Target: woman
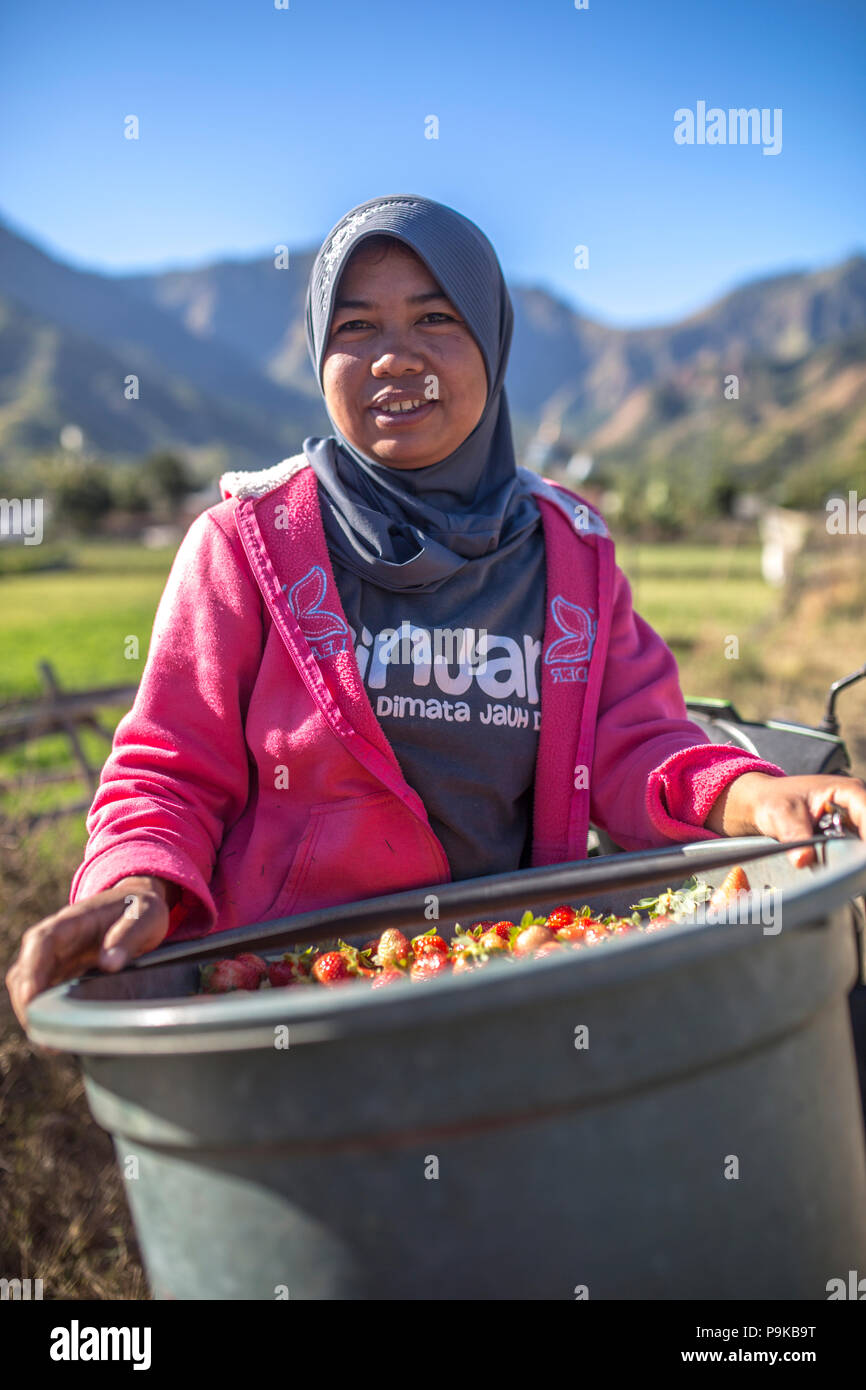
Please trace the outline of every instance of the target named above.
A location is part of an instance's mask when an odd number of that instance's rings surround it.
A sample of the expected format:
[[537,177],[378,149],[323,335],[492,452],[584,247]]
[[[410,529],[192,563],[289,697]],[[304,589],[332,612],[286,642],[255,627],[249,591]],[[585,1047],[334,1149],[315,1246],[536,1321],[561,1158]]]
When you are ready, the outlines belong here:
[[515,467],[504,379],[512,331],[512,308],[495,252],[477,226],[445,206],[407,194],[362,203],[336,225],[315,260],[307,296],[307,340],[334,433],[304,440],[303,454],[258,473],[225,475],[222,499],[192,525],[179,550],[157,612],[149,655],[133,707],[120,723],[88,819],[89,840],[66,907],[29,929],[7,979],[20,1020],[33,994],[92,965],[110,971],[161,943],[391,891],[585,856],[589,817],[629,851],[718,834],[766,833],[780,839],[807,837],[829,796],[845,807],[861,835],[866,831],[866,786],[855,778],[795,776],[733,747],[712,745],[687,716],[673,654],[635,611],[601,517],[573,494]]

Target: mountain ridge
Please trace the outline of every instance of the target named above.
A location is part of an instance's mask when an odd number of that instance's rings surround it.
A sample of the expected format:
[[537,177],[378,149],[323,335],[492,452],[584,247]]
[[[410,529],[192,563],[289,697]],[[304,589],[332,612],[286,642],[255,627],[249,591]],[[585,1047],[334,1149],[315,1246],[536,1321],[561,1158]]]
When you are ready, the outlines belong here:
[[[328,429],[306,348],[302,305],[315,250],[290,251],[288,270],[277,270],[272,257],[223,258],[196,268],[108,275],[69,267],[0,222],[0,457],[49,446],[61,420],[80,424],[91,452],[131,458],[158,447],[184,448],[231,459],[235,466],[258,466],[295,451],[305,435]],[[780,458],[784,438],[797,438],[796,453],[815,445],[815,419],[826,421],[819,453],[832,441],[847,455],[858,454],[866,431],[862,385],[866,379],[866,256],[857,251],[835,265],[757,276],[680,321],[634,328],[615,327],[594,319],[537,284],[511,285],[516,326],[506,384],[520,450],[538,433],[617,463],[639,463],[692,451],[705,460],[708,432],[748,469],[757,459]],[[141,377],[141,400],[125,401],[122,382],[130,372]],[[733,374],[740,379],[739,412],[724,395],[724,381]],[[843,385],[832,392],[833,374],[844,370]],[[831,421],[821,402],[829,393]]]

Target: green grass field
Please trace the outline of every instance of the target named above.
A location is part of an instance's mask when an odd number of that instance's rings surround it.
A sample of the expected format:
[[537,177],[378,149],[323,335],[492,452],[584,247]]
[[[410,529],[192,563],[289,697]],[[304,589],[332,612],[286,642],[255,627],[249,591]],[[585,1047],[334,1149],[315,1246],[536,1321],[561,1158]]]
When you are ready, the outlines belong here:
[[[74,688],[136,682],[142,671],[155,610],[173,557],[172,551],[150,551],[130,545],[94,544],[77,547],[75,569],[52,571],[0,578],[0,702],[31,697],[42,693],[36,667],[39,660],[50,659],[63,686]],[[123,646],[129,634],[139,637],[140,661],[126,660]]]

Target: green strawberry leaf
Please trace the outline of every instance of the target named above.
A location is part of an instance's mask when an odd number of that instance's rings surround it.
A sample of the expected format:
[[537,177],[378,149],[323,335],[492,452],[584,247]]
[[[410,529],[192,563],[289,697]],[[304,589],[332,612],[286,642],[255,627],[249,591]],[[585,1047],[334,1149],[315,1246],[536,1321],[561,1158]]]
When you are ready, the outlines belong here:
[[674,890],[670,887],[655,897],[646,897],[631,905],[633,909],[642,909],[648,911],[651,918],[661,915],[676,915],[702,903],[710,896],[712,889],[707,883],[699,880],[693,875],[680,890]]

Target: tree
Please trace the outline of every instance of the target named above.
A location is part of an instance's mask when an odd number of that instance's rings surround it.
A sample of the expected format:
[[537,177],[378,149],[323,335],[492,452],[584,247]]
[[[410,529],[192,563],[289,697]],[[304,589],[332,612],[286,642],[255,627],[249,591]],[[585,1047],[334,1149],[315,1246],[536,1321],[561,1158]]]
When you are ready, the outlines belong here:
[[62,526],[65,522],[82,533],[89,534],[98,530],[100,521],[113,508],[113,497],[103,469],[95,466],[85,465],[60,480],[55,497],[57,522]]
[[144,479],[148,487],[157,498],[167,504],[170,509],[175,509],[187,495],[195,490],[195,483],[190,476],[186,465],[182,459],[172,453],[165,451],[151,456],[145,463],[143,471]]

